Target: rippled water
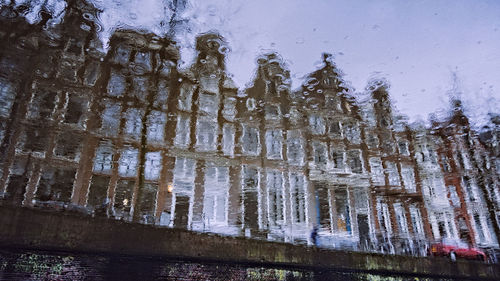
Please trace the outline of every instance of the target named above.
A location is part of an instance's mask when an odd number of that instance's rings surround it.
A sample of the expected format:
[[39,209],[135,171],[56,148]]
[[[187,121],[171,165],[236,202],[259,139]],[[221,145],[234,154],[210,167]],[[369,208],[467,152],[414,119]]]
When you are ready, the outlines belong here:
[[[302,84],[294,89],[288,63],[277,52],[267,52],[255,57],[255,77],[247,87],[237,86],[225,66],[231,46],[217,31],[199,34],[189,43],[176,40],[173,34],[185,26],[172,15],[162,34],[121,26],[110,35],[109,46],[102,42],[100,12],[91,2],[72,0],[64,8],[55,1],[3,1],[0,10],[0,192],[3,203],[35,208],[78,211],[90,215],[159,226],[340,249],[423,256],[431,254],[453,256],[430,245],[437,243],[479,248],[491,262],[496,262],[499,248],[500,198],[499,183],[500,161],[498,155],[499,117],[493,114],[488,126],[478,130],[471,126],[458,96],[453,98],[450,112],[434,116],[428,124],[412,122],[394,108],[390,94],[390,82],[384,78],[371,79],[365,89],[354,89],[344,77],[333,56],[325,53],[314,71],[306,75]],[[192,65],[181,64],[181,44],[191,44],[196,54]],[[483,259],[481,252],[476,251],[466,257]],[[184,1],[173,1],[181,8]]]

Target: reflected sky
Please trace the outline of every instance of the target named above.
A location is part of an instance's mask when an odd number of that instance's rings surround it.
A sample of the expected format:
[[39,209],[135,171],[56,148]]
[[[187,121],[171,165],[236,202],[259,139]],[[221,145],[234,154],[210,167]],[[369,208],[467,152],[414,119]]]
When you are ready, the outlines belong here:
[[[332,53],[338,65],[357,92],[362,92],[371,77],[387,77],[391,83],[391,94],[401,112],[410,115],[412,120],[426,119],[428,114],[448,108],[450,92],[458,92],[464,101],[466,112],[477,124],[487,121],[487,113],[500,108],[500,68],[500,2],[491,0],[467,1],[433,1],[429,0],[411,1],[382,0],[376,1],[358,0],[354,1],[294,0],[285,1],[267,0],[244,1],[238,0],[191,0],[178,19],[187,19],[190,23],[180,25],[176,35],[181,44],[184,66],[191,65],[195,52],[192,43],[198,33],[216,29],[225,36],[232,49],[228,59],[228,67],[238,85],[243,86],[250,82],[255,68],[255,57],[265,51],[274,50],[282,54],[291,70],[294,88],[298,87],[306,73],[311,72],[320,61],[322,52]],[[164,34],[168,28],[164,23],[173,16],[167,0],[145,0],[115,1],[90,0],[103,10],[100,20],[103,26],[102,38],[106,40],[115,28],[132,27]],[[55,12],[61,10],[62,0],[48,0]],[[36,13],[32,13],[32,20],[36,20]]]

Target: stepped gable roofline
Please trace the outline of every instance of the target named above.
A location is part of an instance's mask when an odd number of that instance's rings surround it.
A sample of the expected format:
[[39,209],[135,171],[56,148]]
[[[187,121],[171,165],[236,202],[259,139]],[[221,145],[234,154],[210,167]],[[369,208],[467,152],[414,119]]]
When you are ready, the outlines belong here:
[[377,78],[372,78],[369,80],[365,89],[369,92],[373,92],[372,93],[380,89],[381,90],[383,90],[388,91],[390,88],[390,82],[384,77],[375,77]]
[[385,107],[392,108],[392,101],[389,92],[390,86],[390,82],[384,77],[376,77],[369,80],[365,89],[370,95],[372,102],[379,103]]
[[180,52],[178,47],[175,41],[168,37],[161,37],[153,33],[143,32],[134,30],[124,29],[120,29],[115,31],[111,37],[110,42],[110,49],[114,49],[118,44],[122,44],[124,43],[137,49],[150,50],[154,50],[156,51],[161,50],[165,53],[167,57],[177,60],[180,58]]
[[322,94],[324,90],[332,89],[339,93],[345,93],[352,92],[352,90],[342,78],[342,73],[336,66],[333,60],[333,56],[328,53],[323,53],[322,58],[323,66],[311,73],[307,75],[305,80],[302,84],[299,90],[313,92],[319,92],[316,90],[320,90],[319,93]]
[[167,46],[176,44],[176,42],[167,37],[161,37],[153,33],[134,30],[128,29],[118,29],[112,34],[110,41],[110,45],[124,42],[128,44],[137,48],[151,49],[155,50],[160,49]]
[[272,51],[259,55],[256,60],[257,66],[255,74],[251,82],[247,84],[243,92],[245,96],[258,99],[277,99],[284,103],[288,103],[290,96],[290,88],[291,86],[290,73],[284,60],[277,52]]
[[322,108],[325,104],[325,95],[327,91],[331,94],[333,93],[339,96],[339,97],[348,101],[350,105],[357,105],[353,93],[353,88],[348,85],[342,78],[342,72],[338,69],[333,61],[333,55],[326,53],[322,53],[322,59],[323,65],[313,72],[307,75],[302,84],[294,93],[294,98],[298,101],[303,100],[314,108]]
[[289,88],[291,84],[290,77],[290,72],[283,58],[279,53],[274,51],[261,54],[256,60],[258,67],[257,78],[262,78],[270,81],[274,81]]
[[196,37],[196,50],[201,54],[206,54],[215,55],[223,58],[230,50],[226,41],[225,38],[216,31],[209,31],[201,34]]

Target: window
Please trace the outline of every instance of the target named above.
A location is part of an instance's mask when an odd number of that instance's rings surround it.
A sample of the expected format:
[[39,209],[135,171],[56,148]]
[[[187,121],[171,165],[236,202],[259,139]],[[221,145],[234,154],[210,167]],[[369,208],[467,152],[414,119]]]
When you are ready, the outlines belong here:
[[126,82],[125,77],[114,70],[112,70],[108,83],[107,90],[108,95],[116,97],[121,96],[125,93],[126,87]]
[[480,242],[485,242],[485,236],[481,221],[479,214],[474,214],[473,216],[475,224],[476,232],[478,236]]
[[178,107],[180,110],[189,111],[191,110],[192,97],[194,89],[193,85],[187,83],[183,83],[181,86],[180,91],[178,102]]
[[176,133],[174,141],[175,146],[180,147],[187,147],[189,144],[190,139],[189,135],[190,131],[190,120],[189,116],[179,115],[177,117]]
[[68,158],[68,159],[78,161],[80,156],[80,149],[82,145],[83,140],[83,136],[77,132],[71,131],[67,131],[60,133],[57,139],[57,143],[55,149],[55,155]]
[[205,186],[203,202],[203,211],[205,223],[209,227],[215,225],[227,225],[228,211],[229,174],[229,167],[205,167]]
[[242,203],[243,225],[248,232],[257,230],[261,225],[262,209],[263,209],[260,197],[259,187],[260,181],[260,176],[259,171],[255,168],[244,165],[242,171]]
[[113,57],[113,61],[116,63],[123,65],[129,64],[128,63],[130,58],[130,54],[131,52],[129,46],[119,45],[115,50]]
[[408,227],[406,219],[405,211],[401,203],[395,203],[394,206],[395,213],[396,215],[396,219],[398,226],[399,234],[402,235],[407,235],[408,233]]
[[[339,101],[334,97],[327,97],[326,100],[326,105],[327,109],[337,111],[341,111],[341,105]],[[328,79],[329,81],[329,78],[325,78]]]
[[[182,196],[188,198],[184,198],[188,201],[180,204],[188,204],[184,207],[189,207],[191,198],[193,195],[195,182],[196,168],[196,160],[189,158],[180,157],[176,157],[175,161],[173,181],[173,192],[177,199]],[[178,207],[176,202],[176,208]],[[175,210],[176,213],[179,210]]]
[[158,180],[159,178],[162,166],[162,156],[160,152],[147,152],[145,156],[144,176],[146,180]]
[[0,122],[0,143],[2,143],[5,136],[5,131],[7,126],[5,122]]
[[337,187],[334,192],[335,205],[337,218],[336,221],[338,231],[351,233],[351,220],[350,216],[349,197],[346,188],[339,188]]
[[208,151],[212,151],[216,149],[217,141],[216,137],[217,133],[216,123],[212,121],[198,120],[196,131],[197,131],[196,136],[196,144],[199,150]]
[[413,168],[410,166],[402,165],[401,170],[402,177],[403,181],[403,183],[407,192],[414,192],[416,191],[415,178]]
[[378,148],[379,142],[378,138],[377,137],[374,133],[368,133],[367,136],[367,142],[366,140],[367,145],[370,149],[374,149]]
[[316,135],[320,135],[325,133],[325,125],[322,117],[313,114],[309,116],[309,122],[311,133]]
[[371,171],[371,175],[372,181],[376,184],[385,184],[385,178],[381,159],[373,157],[369,159],[369,160]]
[[399,141],[398,144],[399,149],[399,153],[403,155],[409,156],[410,154],[409,150],[408,143],[407,141]]
[[166,121],[166,114],[162,112],[158,111],[152,111],[148,118],[147,123],[147,138],[148,142],[163,142],[164,138],[164,129]]
[[348,153],[348,161],[351,172],[356,173],[362,173],[363,171],[363,169],[361,159],[361,152],[358,150],[350,150]]
[[436,194],[433,180],[431,179],[433,178],[425,178],[424,181],[425,186],[424,184],[425,190],[424,188],[424,193],[432,198],[435,198],[436,196]]
[[333,230],[334,224],[332,208],[332,200],[331,189],[328,188],[320,184],[315,185],[316,193],[316,200],[319,204],[318,209],[319,207],[319,222],[322,230],[330,232],[334,231]]
[[266,183],[268,195],[268,204],[269,218],[268,218],[270,226],[272,226],[284,223],[284,204],[283,181],[283,176],[281,172],[277,171],[267,171]]
[[476,193],[474,187],[474,185],[472,179],[467,176],[464,176],[463,179],[463,183],[468,197],[470,201],[476,201],[477,199]]
[[140,77],[134,77],[132,80],[132,88],[130,92],[131,96],[136,98],[141,101],[145,102],[148,95],[149,85],[149,81],[147,77],[143,77],[139,76]]
[[142,122],[143,114],[144,114],[142,110],[137,108],[129,108],[126,112],[124,117],[125,119],[125,126],[123,130],[125,135],[134,139],[135,140],[140,140],[142,132]]
[[134,148],[129,147],[122,150],[122,152],[119,160],[119,164],[118,171],[119,175],[123,177],[136,177],[137,175],[138,157],[138,150]]
[[219,80],[220,76],[215,73],[217,72],[214,72],[211,74],[202,75],[199,79],[200,84],[200,88],[208,92],[214,93],[214,94],[219,92]]
[[150,72],[152,70],[151,61],[151,54],[150,52],[146,52],[138,51],[135,56],[134,62],[135,64],[135,68],[134,69],[137,74],[142,74],[146,72]]
[[381,137],[380,144],[381,142],[380,147],[381,147],[384,154],[385,155],[390,155],[394,153],[395,151],[394,141],[390,140],[390,135],[384,135]]
[[448,158],[444,155],[441,156],[441,161],[443,166],[443,170],[446,172],[451,172],[451,167],[449,163]]
[[468,155],[466,153],[462,153],[458,152],[457,154],[462,156],[463,166],[464,170],[465,168],[466,170],[471,169],[471,166]]
[[428,144],[427,145],[427,149],[429,156],[429,158],[432,164],[436,165],[437,163],[437,155],[433,148]]
[[58,98],[57,93],[50,91],[39,92],[35,93],[29,106],[28,117],[34,119],[44,119],[51,118],[53,113],[55,109]]
[[267,158],[270,159],[282,159],[282,143],[283,135],[281,130],[277,129],[278,130],[270,130],[266,131],[266,140]]
[[331,137],[336,138],[342,138],[342,130],[341,123],[338,121],[331,121],[329,125],[329,129],[328,132]]
[[179,179],[193,179],[194,181],[194,174],[196,161],[194,159],[181,157],[177,157],[175,161],[174,176]]
[[106,174],[110,174],[113,166],[113,147],[111,143],[112,142],[106,142],[102,141],[99,146],[96,150],[94,161],[93,170],[94,172]]
[[317,165],[322,166],[326,166],[327,162],[327,151],[326,144],[325,144],[321,142],[313,141],[312,145],[313,149],[314,163]]
[[104,111],[102,112],[101,127],[101,132],[106,135],[115,136],[118,134],[118,133],[120,122],[119,123],[120,117],[121,107],[119,104],[111,102],[107,101],[109,102],[106,102]]
[[83,42],[82,42],[79,40],[72,38],[70,39],[69,39],[65,47],[65,51],[72,55],[81,56],[83,53]]
[[15,99],[16,95],[15,88],[9,83],[5,81],[1,80],[0,81],[0,117],[3,117],[8,118],[10,115],[11,109]]
[[290,188],[290,197],[291,203],[292,223],[306,223],[307,212],[306,203],[307,200],[306,195],[306,191],[305,176],[301,174],[292,172],[289,174]]
[[439,199],[443,201],[447,201],[447,193],[445,189],[444,180],[441,176],[436,174],[434,177],[434,190]]
[[331,151],[331,158],[333,162],[334,166],[334,168],[343,170],[344,168],[345,170],[345,153],[342,149],[338,148],[333,148],[332,146]]
[[302,165],[304,160],[304,149],[301,138],[297,137],[292,137],[287,140],[287,152],[288,162],[293,164]]
[[140,222],[147,224],[154,224],[155,220],[154,219],[155,214],[154,213],[156,205],[156,200],[158,188],[158,184],[150,183],[144,183],[142,187],[142,191],[138,199],[138,203],[137,210],[140,214],[141,218]]
[[243,146],[243,153],[253,155],[257,155],[260,151],[259,136],[259,132],[257,128],[250,127],[248,126],[244,126],[243,129],[242,142]]
[[222,112],[225,119],[229,121],[234,121],[234,119],[236,115],[236,99],[234,98],[226,98],[224,101],[224,105],[223,110]]
[[389,209],[387,203],[383,202],[379,199],[377,203],[377,216],[379,224],[381,229],[384,233],[385,234],[390,236],[392,233],[392,225],[391,223]]
[[42,174],[36,190],[36,198],[41,201],[51,201],[68,202],[70,201],[73,189],[73,184],[76,174],[76,170],[72,169],[61,169],[47,168]]
[[199,105],[200,111],[204,112],[204,113],[212,115],[216,115],[218,111],[218,105],[216,100],[216,96],[212,94],[200,94],[199,97]]
[[409,208],[412,225],[413,230],[414,234],[420,237],[422,237],[424,236],[424,232],[420,210],[416,206],[412,205]]
[[48,145],[49,137],[49,131],[46,127],[42,126],[27,126],[24,130],[18,145],[26,152],[39,152],[44,153]]
[[246,101],[246,106],[249,111],[252,111],[256,109],[256,102],[254,98],[248,98]]
[[268,119],[279,119],[281,116],[280,107],[277,105],[266,105],[265,108],[265,118]]
[[223,140],[222,138],[223,146],[222,148],[224,155],[233,156],[234,156],[235,135],[235,129],[233,125],[231,124],[224,124],[223,129]]
[[168,82],[164,80],[160,80],[158,83],[158,89],[156,93],[156,96],[153,103],[154,107],[162,110],[165,111],[167,110],[167,106],[169,94],[169,87]]
[[92,87],[96,85],[97,80],[100,76],[101,68],[100,62],[96,61],[90,61],[88,65],[85,67],[85,71],[83,77],[83,81],[84,85]]
[[118,181],[115,191],[113,207],[113,213],[116,218],[121,218],[128,219],[130,216],[131,205],[132,201],[132,197],[135,184],[135,181],[131,180],[122,180],[124,179]]
[[88,106],[88,102],[83,98],[76,95],[69,95],[66,107],[66,111],[64,117],[64,122],[70,124],[81,124],[83,120],[82,120],[86,111]]
[[346,125],[344,125],[345,134],[348,141],[352,143],[359,144],[361,140],[361,132],[358,124],[356,123],[350,123]]
[[391,162],[386,162],[386,172],[388,176],[389,181],[389,185],[396,186],[400,185],[400,179],[399,175],[398,170],[395,163]]
[[96,208],[100,207],[103,203],[107,201],[107,193],[110,177],[108,176],[97,175],[93,175],[91,181],[87,197],[87,206],[92,208]]

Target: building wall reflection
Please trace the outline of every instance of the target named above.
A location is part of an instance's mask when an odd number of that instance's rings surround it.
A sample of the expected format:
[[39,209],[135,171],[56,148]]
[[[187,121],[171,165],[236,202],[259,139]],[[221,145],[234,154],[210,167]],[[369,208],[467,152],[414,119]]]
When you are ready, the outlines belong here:
[[[225,69],[224,61],[229,48],[223,37],[215,33],[201,34],[196,40],[197,57],[189,68],[178,68],[179,54],[178,45],[170,39],[130,30],[117,30],[111,38],[109,50],[105,53],[98,38],[97,10],[83,1],[69,1],[64,22],[56,27],[44,28],[45,22],[30,26],[19,16],[3,17],[0,84],[2,100],[0,111],[1,167],[0,189],[5,202],[31,207],[66,209],[148,224],[287,242],[312,243],[311,234],[315,228],[322,246],[425,255],[427,242],[447,237],[486,247],[498,247],[499,207],[497,161],[470,127],[458,104],[449,120],[433,122],[432,128],[409,124],[391,105],[388,81],[371,80],[362,96],[354,92],[342,78],[331,56],[324,54],[322,66],[307,76],[299,89],[291,90],[290,73],[279,54],[269,53],[258,57],[254,82],[245,89],[238,89]],[[2,13],[17,15],[16,7],[4,5]]]

